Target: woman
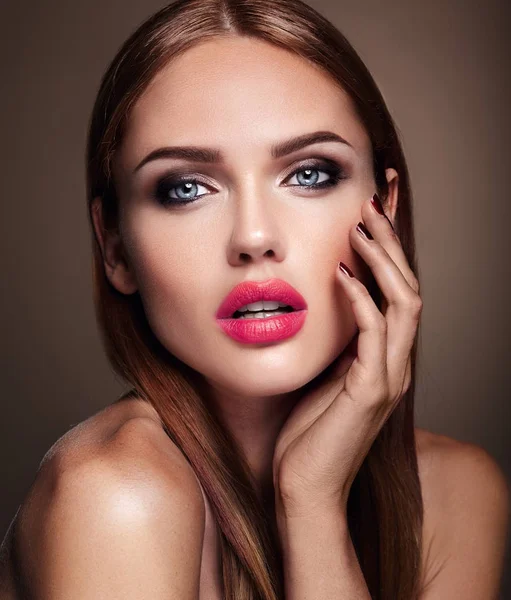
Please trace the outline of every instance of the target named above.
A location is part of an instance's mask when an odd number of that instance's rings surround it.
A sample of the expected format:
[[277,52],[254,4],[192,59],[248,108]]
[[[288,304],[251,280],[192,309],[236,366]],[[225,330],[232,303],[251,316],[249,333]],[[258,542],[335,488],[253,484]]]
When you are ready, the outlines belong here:
[[413,414],[417,337],[421,309],[407,167],[393,121],[370,74],[346,39],[322,16],[298,0],[193,0],[174,2],[150,18],[124,44],[104,76],[93,111],[87,151],[88,208],[93,233],[95,298],[98,318],[111,364],[133,389],[125,396],[67,433],[45,456],[36,480],[6,539],[13,590],[4,597],[62,598],[299,599],[330,598],[385,599],[494,598],[498,591],[506,530],[508,493],[502,472],[483,449],[415,428]]

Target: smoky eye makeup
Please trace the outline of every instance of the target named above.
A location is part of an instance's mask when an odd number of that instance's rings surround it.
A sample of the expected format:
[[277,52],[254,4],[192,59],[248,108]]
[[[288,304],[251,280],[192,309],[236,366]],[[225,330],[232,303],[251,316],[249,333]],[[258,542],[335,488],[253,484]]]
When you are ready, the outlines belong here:
[[[301,188],[305,191],[336,186],[342,180],[348,178],[348,170],[342,165],[336,161],[325,157],[310,157],[309,159],[305,159],[294,164],[290,173],[284,177],[285,185],[288,187],[292,186]],[[311,177],[312,173],[322,172],[328,174],[329,178],[318,183],[318,177]],[[298,182],[310,183],[310,185],[306,185],[302,183],[294,184],[290,184],[289,180],[300,174],[302,177],[297,178]],[[311,183],[310,179],[314,180]]]
[[[282,186],[304,194],[310,194],[336,187],[344,180],[350,178],[349,169],[336,160],[322,156],[317,156],[295,162],[283,177],[281,182]],[[172,169],[159,176],[150,188],[150,198],[158,204],[167,207],[174,208],[197,202],[210,195],[215,193],[215,187],[207,178],[192,171],[181,169]]]

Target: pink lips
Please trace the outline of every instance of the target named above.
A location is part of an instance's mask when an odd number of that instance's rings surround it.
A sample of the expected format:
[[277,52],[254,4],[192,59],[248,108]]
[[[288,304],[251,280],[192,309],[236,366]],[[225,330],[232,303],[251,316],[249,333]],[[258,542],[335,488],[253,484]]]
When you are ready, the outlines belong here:
[[229,319],[233,317],[234,312],[244,305],[264,300],[281,302],[290,306],[296,310],[302,310],[307,308],[307,304],[302,296],[293,287],[282,280],[273,278],[264,282],[258,282],[246,281],[235,286],[222,303],[216,315],[216,319]]
[[[216,315],[217,322],[224,333],[238,342],[247,344],[276,342],[293,336],[303,327],[307,314],[307,304],[302,296],[290,285],[280,279],[271,279],[264,282],[243,282],[235,287],[223,301]],[[262,300],[275,301],[283,303],[292,307],[294,311],[263,318],[251,318],[237,319],[232,316],[241,306]]]

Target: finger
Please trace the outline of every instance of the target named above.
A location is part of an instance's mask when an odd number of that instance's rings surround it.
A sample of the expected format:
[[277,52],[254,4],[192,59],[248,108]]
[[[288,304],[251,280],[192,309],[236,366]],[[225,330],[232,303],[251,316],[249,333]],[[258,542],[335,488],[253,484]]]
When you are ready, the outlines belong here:
[[379,288],[384,295],[389,309],[405,313],[421,304],[420,297],[409,285],[400,267],[396,264],[387,251],[372,234],[364,224],[360,222],[356,227],[350,230],[350,240],[353,247],[369,266]]
[[[417,278],[410,266],[400,241],[385,213],[377,194],[375,194],[372,198],[363,203],[361,210],[362,220],[373,236],[374,239],[378,241],[401,271],[409,286],[417,293],[419,293],[419,283]],[[379,213],[380,209],[384,214]]]
[[[379,198],[375,193],[373,197],[363,204],[362,209],[362,216],[364,223],[366,223],[372,234],[374,239],[378,241],[396,264],[403,274],[409,286],[419,295],[420,289],[420,285],[416,275],[411,269],[399,239],[394,230],[390,221],[386,215]],[[388,361],[392,361],[396,360],[396,354],[398,351],[393,344],[393,332],[400,336],[400,333],[393,326],[388,337],[387,357]],[[411,382],[411,365],[410,360],[407,361],[406,372],[402,387],[403,395],[408,389]],[[385,297],[383,297],[381,309],[383,314],[386,314],[388,307]],[[392,379],[392,365],[389,372]]]
[[346,265],[340,262],[339,279],[346,295],[351,305],[358,331],[357,348],[357,355],[350,367],[344,383],[345,387],[351,386],[348,392],[353,397],[360,396],[360,398],[384,395],[387,385],[386,379],[387,347],[387,324],[386,320],[372,299],[365,285],[357,279]]
[[397,396],[401,388],[408,358],[415,337],[422,308],[422,302],[419,296],[409,285],[402,271],[379,242],[372,235],[364,224],[359,223],[356,229],[351,229],[350,234],[353,247],[362,257],[369,266],[381,291],[384,295],[387,305],[385,316],[387,323],[387,365],[390,391],[392,396]]

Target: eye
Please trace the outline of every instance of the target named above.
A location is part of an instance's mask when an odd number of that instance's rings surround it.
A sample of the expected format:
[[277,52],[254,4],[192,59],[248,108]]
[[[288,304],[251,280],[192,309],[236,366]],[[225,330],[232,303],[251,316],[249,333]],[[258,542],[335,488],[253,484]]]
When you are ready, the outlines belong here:
[[314,189],[332,187],[338,184],[340,180],[345,179],[346,176],[340,167],[335,162],[331,161],[325,162],[321,161],[304,164],[298,169],[293,172],[287,181],[292,181],[295,177],[298,184],[291,183],[289,187],[296,187],[310,189]]
[[[190,177],[180,177],[166,176],[158,181],[153,194],[154,198],[162,205],[175,204],[181,205],[193,202],[204,195],[207,195],[207,188],[199,182],[196,178]],[[200,188],[205,188],[206,193],[198,194]]]

